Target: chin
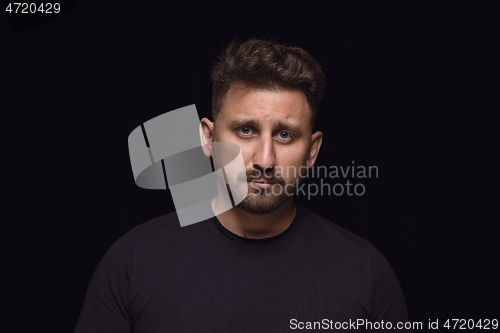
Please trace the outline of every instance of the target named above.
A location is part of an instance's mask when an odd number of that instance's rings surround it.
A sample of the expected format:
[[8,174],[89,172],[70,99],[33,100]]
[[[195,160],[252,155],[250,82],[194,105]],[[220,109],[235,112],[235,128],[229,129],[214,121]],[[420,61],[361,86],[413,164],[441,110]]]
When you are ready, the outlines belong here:
[[267,195],[255,195],[249,194],[244,200],[237,205],[237,207],[246,212],[251,214],[260,215],[266,215],[272,213],[285,204],[290,197],[286,195],[284,196],[275,196],[271,198]]

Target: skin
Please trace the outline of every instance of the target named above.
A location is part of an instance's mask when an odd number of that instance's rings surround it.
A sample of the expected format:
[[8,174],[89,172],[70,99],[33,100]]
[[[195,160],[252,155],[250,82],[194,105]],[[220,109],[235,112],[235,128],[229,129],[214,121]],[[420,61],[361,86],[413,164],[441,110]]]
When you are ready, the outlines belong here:
[[[322,141],[322,133],[318,131],[312,134],[312,130],[310,122],[311,113],[310,108],[304,93],[299,90],[266,90],[249,87],[241,83],[236,83],[229,90],[222,108],[218,116],[215,124],[206,118],[201,119],[200,131],[203,150],[206,156],[212,156],[210,142],[231,142],[236,144],[240,147],[244,161],[246,170],[258,168],[271,173],[275,170],[282,170],[285,180],[293,182],[293,174],[286,174],[287,166],[293,166],[297,170],[308,161],[308,167],[314,166]],[[292,194],[284,204],[271,213],[263,215],[252,214],[236,207],[216,216],[220,222],[225,228],[241,237],[259,239],[275,236],[286,230],[295,217],[296,211]],[[264,188],[272,186],[264,183],[249,183],[249,186]]]

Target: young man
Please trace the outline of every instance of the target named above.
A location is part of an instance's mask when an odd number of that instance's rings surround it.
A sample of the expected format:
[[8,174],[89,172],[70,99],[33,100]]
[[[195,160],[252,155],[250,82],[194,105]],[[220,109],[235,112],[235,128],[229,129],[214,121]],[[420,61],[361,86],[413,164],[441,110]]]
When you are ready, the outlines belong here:
[[[381,328],[397,329],[408,320],[404,297],[397,279],[385,258],[368,242],[303,207],[293,204],[293,194],[302,177],[300,170],[314,165],[322,143],[322,132],[312,133],[317,110],[324,90],[324,76],[320,67],[305,50],[262,40],[250,40],[243,43],[232,42],[220,57],[212,72],[213,92],[212,110],[214,123],[204,117],[200,127],[202,145],[205,156],[213,156],[213,142],[230,142],[239,145],[244,161],[246,174],[238,176],[248,183],[248,195],[236,207],[205,221],[181,228],[175,212],[152,220],[133,229],[117,241],[106,254],[94,273],[75,332],[287,332],[297,329],[348,329],[352,331],[377,331]],[[211,204],[215,213],[219,203],[216,197]]]

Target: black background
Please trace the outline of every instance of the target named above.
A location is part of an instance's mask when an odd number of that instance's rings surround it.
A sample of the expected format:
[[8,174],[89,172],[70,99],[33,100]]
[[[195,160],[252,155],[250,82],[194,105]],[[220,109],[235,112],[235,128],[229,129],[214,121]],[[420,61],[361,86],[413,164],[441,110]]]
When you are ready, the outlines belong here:
[[2,112],[4,200],[3,228],[5,310],[10,319],[4,332],[66,332],[74,330],[91,275],[102,256],[115,240],[136,225],[174,210],[169,191],[144,190],[135,185],[128,155],[127,138],[131,131],[152,117],[195,103],[200,117],[210,117],[211,89],[208,72],[212,61],[233,38],[262,37],[301,47],[311,52],[323,68],[327,78],[326,95],[320,106],[316,128],[325,134],[317,165],[377,165],[380,177],[362,181],[366,188],[365,196],[334,196],[298,197],[299,203],[370,241],[387,257],[402,284],[411,321],[445,320],[449,318],[478,319],[500,319],[498,300],[498,216],[495,212],[498,196],[494,185],[497,142],[494,136],[497,109],[487,98],[498,89],[497,72],[489,63],[498,40],[492,32],[498,29],[493,8],[473,2],[360,1],[250,3],[185,1],[176,4],[165,1],[66,1],[63,13],[51,20],[0,14],[0,31],[2,35]]

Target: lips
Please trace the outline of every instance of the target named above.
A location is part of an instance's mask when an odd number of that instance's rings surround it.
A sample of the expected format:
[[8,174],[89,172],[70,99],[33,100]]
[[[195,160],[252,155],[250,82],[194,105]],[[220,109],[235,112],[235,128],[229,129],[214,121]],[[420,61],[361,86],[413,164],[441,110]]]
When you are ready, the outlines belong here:
[[263,179],[258,179],[256,180],[248,180],[248,182],[252,182],[262,184],[271,184],[269,185],[275,184],[274,182],[270,182]]

